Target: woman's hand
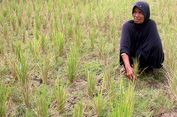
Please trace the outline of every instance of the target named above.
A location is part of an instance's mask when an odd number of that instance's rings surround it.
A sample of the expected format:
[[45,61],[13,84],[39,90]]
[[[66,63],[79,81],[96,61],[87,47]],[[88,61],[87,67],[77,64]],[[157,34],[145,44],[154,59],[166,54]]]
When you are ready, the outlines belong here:
[[130,64],[129,57],[126,53],[122,53],[121,56],[123,60],[126,72],[126,74],[128,78],[128,79],[132,80],[136,80],[137,79],[135,73],[134,75],[134,70],[131,66]]
[[137,79],[134,73],[134,69],[130,66],[129,66],[125,68],[126,70],[126,74],[129,80],[136,80]]

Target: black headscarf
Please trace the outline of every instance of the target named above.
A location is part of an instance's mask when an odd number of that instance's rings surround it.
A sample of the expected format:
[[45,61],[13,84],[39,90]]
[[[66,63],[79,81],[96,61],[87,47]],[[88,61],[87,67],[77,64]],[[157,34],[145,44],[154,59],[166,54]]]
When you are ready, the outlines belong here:
[[[135,24],[133,20],[130,20],[125,23],[124,24],[122,28],[121,40],[120,45],[120,54],[125,53],[129,56],[130,62],[132,65],[133,63],[133,58],[135,58],[139,59],[140,68],[150,67],[153,68],[159,68],[163,65],[161,65],[164,60],[164,54],[163,52],[161,40],[157,29],[156,24],[153,20],[149,19],[150,17],[150,12],[149,5],[145,2],[139,1],[133,6],[132,13],[133,13],[135,7],[139,8],[143,13],[145,19],[143,23],[141,24]],[[122,58],[120,56],[120,64],[123,64]]]
[[140,1],[138,2],[136,2],[133,7],[132,11],[132,15],[133,14],[135,7],[136,7],[141,10],[143,14],[145,19],[144,18],[144,22],[147,22],[149,20],[150,16],[150,10],[149,6],[146,2]]

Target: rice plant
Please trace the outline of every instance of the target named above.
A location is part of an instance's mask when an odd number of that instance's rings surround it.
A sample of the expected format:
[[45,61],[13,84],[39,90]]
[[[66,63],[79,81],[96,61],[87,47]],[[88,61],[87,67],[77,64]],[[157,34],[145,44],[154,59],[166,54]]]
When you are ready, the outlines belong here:
[[34,114],[32,110],[31,109],[27,109],[29,110],[26,110],[25,115],[25,117],[34,117]]
[[42,75],[42,80],[44,84],[47,84],[48,76],[49,71],[50,67],[50,63],[49,65],[50,60],[49,55],[46,55],[43,59],[42,57],[42,62],[43,60],[41,67],[42,73],[41,71]]
[[138,58],[134,59],[134,67],[133,65],[135,78],[134,80],[136,80],[138,77],[139,76],[144,72],[144,70],[148,69],[146,68],[145,68],[141,71],[140,72],[139,65],[139,59]]
[[100,40],[100,42],[98,46],[99,53],[99,57],[103,59],[104,59],[105,51],[104,51],[106,43],[105,37],[104,39],[103,36]]
[[119,85],[116,81],[115,83],[115,80],[111,80],[110,90],[109,88],[108,93],[110,103],[114,102],[118,99],[116,98],[118,95],[118,90],[117,92],[118,86]]
[[164,69],[165,75],[167,78],[171,91],[175,97],[176,101],[177,99],[177,88],[176,90],[177,82],[177,75],[175,71],[176,71],[177,66],[175,64],[172,69],[172,66],[170,69],[168,66],[167,68],[169,68],[167,72],[166,68],[165,70]]
[[108,102],[107,98],[103,96],[101,91],[99,91],[97,96],[93,98],[94,107],[97,115],[99,117],[104,117],[102,116],[106,117],[108,112],[107,113]]
[[38,92],[37,99],[37,113],[38,117],[48,117],[49,115],[49,106],[50,100],[48,95],[47,94],[47,86],[46,85],[42,85],[39,90]]
[[96,28],[94,28],[90,35],[90,45],[92,50],[93,50],[95,45],[96,39],[97,38],[96,35],[97,31],[96,33]]
[[4,44],[3,46],[4,42],[3,41],[5,40],[0,39],[0,55],[4,53]]
[[80,27],[78,25],[77,28],[74,33],[75,38],[74,36],[75,40],[76,38],[75,43],[78,47],[79,50],[80,48],[83,40],[81,39],[83,38],[82,35],[82,31]]
[[92,97],[94,94],[96,87],[96,78],[94,73],[90,73],[88,70],[87,81],[88,82],[87,85],[88,95]]
[[74,47],[75,48],[71,48],[70,51],[69,56],[68,54],[67,65],[67,71],[68,79],[70,82],[71,84],[73,82],[76,77],[78,62],[78,57],[79,51],[78,53],[78,48]]
[[83,112],[84,110],[82,101],[78,102],[74,107],[73,112],[73,117],[83,117]]
[[10,93],[10,89],[1,83],[0,84],[0,116],[2,117],[6,117],[8,104],[8,98]]
[[40,49],[39,46],[40,48],[39,44],[39,40],[34,39],[32,42],[31,41],[29,47],[30,45],[29,49],[30,47],[30,52],[31,52],[35,59],[36,60],[37,60],[40,53]]
[[128,86],[127,88],[125,83],[121,78],[120,82],[119,91],[118,98],[116,102],[112,104],[112,117],[132,117],[134,108],[134,104],[135,100],[134,98],[135,94],[134,89],[134,84],[130,82],[129,81]]
[[60,113],[64,111],[65,104],[67,99],[67,94],[65,86],[62,85],[64,84],[62,84],[58,81],[57,83],[56,81],[54,93],[55,99],[57,103],[57,108],[59,112]]
[[47,37],[43,35],[41,38],[41,48],[43,53],[48,53],[46,52],[47,50],[47,44],[46,40],[47,42]]
[[18,75],[17,70],[18,72],[17,67],[16,61],[17,62],[16,60],[11,60],[9,63],[9,67],[11,67],[11,69],[12,75],[15,80],[18,80]]
[[37,11],[35,18],[35,23],[34,34],[34,38],[35,40],[39,40],[39,34],[40,36],[39,32],[40,34],[41,23],[41,19],[39,13]]
[[56,61],[58,61],[58,57],[62,55],[64,50],[64,38],[63,34],[59,32],[56,32],[53,34],[54,38],[53,36],[54,40],[54,44],[55,54]]
[[107,90],[108,92],[110,90],[112,81],[111,77],[110,70],[109,68],[106,68],[104,73],[103,80],[103,85]]
[[6,42],[9,46],[10,42],[9,44],[9,40],[8,35],[9,37],[8,33],[8,29],[6,24],[4,24],[3,29],[3,36],[6,41]]
[[21,84],[22,92],[24,99],[25,104],[28,108],[30,104],[29,99],[30,101],[30,95],[29,82],[28,73],[29,69],[24,53],[21,47],[20,43],[17,43],[16,48],[16,53],[18,61],[17,65],[16,63],[16,67],[17,73],[16,71],[19,80]]

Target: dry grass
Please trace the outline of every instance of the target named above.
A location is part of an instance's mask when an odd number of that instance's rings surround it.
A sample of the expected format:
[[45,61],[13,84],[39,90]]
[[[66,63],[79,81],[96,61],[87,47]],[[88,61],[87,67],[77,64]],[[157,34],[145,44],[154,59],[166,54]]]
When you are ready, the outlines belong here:
[[[47,94],[51,99],[50,103],[48,107],[49,111],[49,116],[71,116],[72,114],[75,103],[82,99],[83,105],[76,106],[74,107],[83,110],[83,116],[93,116],[98,115],[109,116],[116,109],[112,107],[108,108],[103,108],[108,104],[100,105],[100,101],[107,100],[109,106],[116,102],[115,97],[119,96],[120,86],[120,82],[121,77],[119,73],[119,42],[121,29],[123,22],[132,18],[131,12],[133,4],[136,0],[127,0],[123,1],[119,0],[64,0],[43,1],[41,0],[18,0],[14,1],[6,0],[0,1],[0,15],[0,82],[13,88],[11,98],[4,98],[4,103],[11,99],[12,107],[7,107],[7,113],[11,116],[37,116],[36,110],[39,105],[35,105],[37,99],[33,100],[37,94],[33,95],[29,92],[39,90],[42,82],[50,89],[50,92],[55,92],[53,97],[51,93]],[[162,0],[156,1],[152,0],[148,0],[151,7],[151,18],[155,20],[161,37],[164,49],[165,57],[164,67],[166,76],[159,74],[161,73],[140,76],[136,81],[135,90],[125,85],[125,89],[130,90],[135,93],[135,103],[127,104],[127,108],[134,106],[134,110],[131,111],[132,116],[158,116],[163,113],[174,111],[177,102],[172,103],[176,98],[177,92],[176,88],[177,84],[176,76],[177,70],[176,38],[177,16],[175,13],[177,2],[173,0],[164,1]],[[91,73],[95,73],[94,80],[95,83],[89,83],[87,80],[87,70]],[[22,101],[18,102],[14,101],[14,95],[21,97],[19,91],[24,95]],[[90,94],[94,93],[93,97],[87,96],[87,82],[89,86]],[[63,82],[55,85],[56,78]],[[168,102],[163,106],[162,102],[158,101],[158,99]],[[158,91],[158,95],[151,94]],[[125,84],[130,82],[125,79]],[[172,93],[175,98],[170,98]],[[62,110],[60,114],[56,110]],[[151,101],[150,106],[146,103]],[[132,95],[126,99],[133,98]],[[20,44],[16,48],[16,43]],[[82,112],[77,114],[82,116]],[[168,85],[166,82],[168,76]],[[106,113],[102,113],[103,109]],[[67,93],[69,89],[71,92]],[[68,86],[68,80],[70,83]],[[99,92],[101,88],[101,94]],[[25,107],[23,103],[25,101]]]

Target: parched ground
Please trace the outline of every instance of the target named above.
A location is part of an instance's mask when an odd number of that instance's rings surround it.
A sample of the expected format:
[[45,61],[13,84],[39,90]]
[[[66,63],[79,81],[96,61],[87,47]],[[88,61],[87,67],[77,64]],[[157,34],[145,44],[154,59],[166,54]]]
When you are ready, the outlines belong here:
[[[135,94],[135,98],[136,102],[135,103],[135,107],[134,116],[137,117],[145,117],[149,116],[156,117],[176,117],[177,115],[176,107],[177,107],[174,95],[171,92],[170,88],[168,84],[168,81],[163,72],[159,70],[158,70],[154,73],[146,73],[142,74],[136,82]],[[82,99],[84,107],[84,117],[97,117],[94,107],[92,103],[92,97],[88,96],[87,91],[87,82],[84,78],[80,78],[80,79],[75,80],[72,85],[68,87],[69,97],[65,108],[67,112],[67,117],[72,117],[72,110],[77,102]],[[97,85],[98,87],[102,84],[102,79],[98,77],[97,80]],[[120,79],[114,79],[116,83]],[[53,114],[53,117],[54,117],[59,115]],[[126,80],[129,82],[131,81]]]
[[[148,73],[144,73],[136,80],[135,95],[135,99],[134,112],[133,116],[136,117],[146,117],[150,116],[155,117],[176,117],[177,115],[177,106],[176,99],[171,90],[168,83],[168,79],[167,79],[163,70],[156,70],[158,71]],[[67,88],[67,92],[68,96],[64,111],[63,113],[58,113],[57,109],[57,105],[55,100],[52,100],[50,106],[49,104],[49,109],[50,117],[72,117],[73,113],[73,109],[76,104],[81,100],[82,100],[84,113],[84,117],[97,117],[93,102],[93,97],[88,96],[87,85],[87,81],[84,75],[74,80],[74,82],[70,84],[66,84]],[[19,91],[15,90],[17,92],[13,92],[8,103],[8,111],[7,116],[11,117],[12,116],[22,116],[25,111],[25,106],[23,103],[23,98]],[[31,75],[31,82],[30,86],[32,90],[32,94],[34,93],[35,95],[35,88],[39,88],[42,84],[42,80],[36,75]],[[98,90],[102,83],[103,82],[102,75],[98,73],[96,76],[96,89]],[[120,78],[119,69],[114,70],[116,75],[115,74],[114,82],[119,82]],[[55,80],[53,79],[49,79],[48,81],[49,91],[55,84]],[[10,76],[3,82],[11,84],[12,80]],[[131,82],[130,80],[124,79],[127,82]],[[31,105],[35,106],[34,101]],[[17,82],[16,86],[20,86]],[[94,96],[98,95],[95,92]]]

